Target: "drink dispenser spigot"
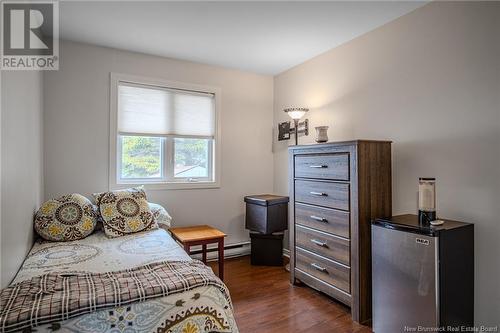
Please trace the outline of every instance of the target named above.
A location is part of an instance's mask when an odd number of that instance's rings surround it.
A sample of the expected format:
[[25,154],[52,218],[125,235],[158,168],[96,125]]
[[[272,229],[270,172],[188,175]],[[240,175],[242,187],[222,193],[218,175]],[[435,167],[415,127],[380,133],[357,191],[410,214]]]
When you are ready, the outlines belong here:
[[436,221],[436,199],[435,178],[419,178],[419,184],[418,207],[418,212],[419,220],[420,224],[429,225],[431,221]]

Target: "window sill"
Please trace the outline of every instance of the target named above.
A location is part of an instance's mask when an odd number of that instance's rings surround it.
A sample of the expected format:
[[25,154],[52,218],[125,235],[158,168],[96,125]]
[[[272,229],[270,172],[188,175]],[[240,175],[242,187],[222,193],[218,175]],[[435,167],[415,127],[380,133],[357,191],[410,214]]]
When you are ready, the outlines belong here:
[[172,182],[168,183],[162,182],[143,182],[139,183],[133,182],[127,182],[112,184],[110,184],[110,190],[117,190],[129,188],[143,185],[146,190],[174,190],[197,189],[207,189],[220,188],[220,183],[212,181],[208,182],[198,181],[200,182]]

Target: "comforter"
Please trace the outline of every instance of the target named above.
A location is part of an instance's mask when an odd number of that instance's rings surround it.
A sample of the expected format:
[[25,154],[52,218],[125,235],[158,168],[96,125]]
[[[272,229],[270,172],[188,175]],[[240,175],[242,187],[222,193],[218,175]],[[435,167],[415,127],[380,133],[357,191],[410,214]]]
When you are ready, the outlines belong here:
[[[96,307],[97,301],[90,300],[88,290],[83,297],[93,305],[91,311],[75,312],[75,316],[68,315],[69,307],[58,302],[56,314],[50,321],[39,320],[29,312],[29,329],[36,328],[37,332],[45,331],[72,332],[180,332],[185,333],[218,332],[238,332],[232,311],[232,307],[227,289],[212,273],[205,270],[210,269],[197,261],[192,261],[165,230],[159,229],[112,239],[107,238],[102,232],[98,232],[82,240],[64,243],[44,242],[37,242],[26,259],[24,264],[11,286],[2,292],[2,309],[0,313],[0,323],[5,330],[22,327],[10,326],[13,321],[11,313],[5,311],[10,302],[14,302],[13,289],[29,286],[27,293],[39,293],[44,290],[41,282],[51,280],[60,298],[67,293],[62,291],[62,286],[72,280],[71,289],[76,296],[77,286],[86,285],[80,281],[106,276],[107,282],[119,280],[115,274],[122,278],[122,282],[141,290],[140,296],[131,297],[125,302],[120,293],[120,302],[107,300]],[[149,280],[134,278],[139,271],[144,272],[159,267],[166,270],[162,278],[155,277],[156,285],[147,292],[140,286],[140,282]],[[187,283],[189,276],[187,270],[204,277],[196,283]],[[166,287],[161,287],[162,282],[173,278],[180,283],[176,289],[172,281],[164,283]],[[106,285],[113,288],[113,296],[120,286],[118,282]],[[120,290],[130,291],[122,285]],[[32,310],[39,307],[29,304]]]

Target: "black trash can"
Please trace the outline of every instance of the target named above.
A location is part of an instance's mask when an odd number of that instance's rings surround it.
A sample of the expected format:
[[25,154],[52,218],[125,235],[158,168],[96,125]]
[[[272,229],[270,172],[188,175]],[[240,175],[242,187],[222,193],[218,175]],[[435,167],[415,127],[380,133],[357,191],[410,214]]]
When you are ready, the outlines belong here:
[[288,204],[289,198],[285,196],[280,196],[265,194],[263,195],[257,195],[247,196],[243,199],[246,203],[246,228],[250,230],[251,246],[251,265],[257,265],[280,266],[283,264],[282,251],[284,230],[288,228]]

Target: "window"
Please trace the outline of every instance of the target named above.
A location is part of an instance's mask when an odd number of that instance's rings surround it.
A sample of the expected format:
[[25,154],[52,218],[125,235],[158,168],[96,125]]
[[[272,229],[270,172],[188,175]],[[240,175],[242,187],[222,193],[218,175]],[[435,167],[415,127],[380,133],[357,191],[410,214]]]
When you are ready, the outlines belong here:
[[218,186],[218,167],[217,162],[219,157],[217,89],[208,87],[188,86],[183,84],[112,74],[111,79],[111,133],[110,144],[111,150],[110,187],[130,186],[130,184],[148,184],[154,188],[194,188]]
[[156,137],[132,136],[124,136],[120,135],[119,140],[119,147],[121,151],[120,156],[120,179],[161,179],[163,174],[162,171],[162,163],[163,139]]

